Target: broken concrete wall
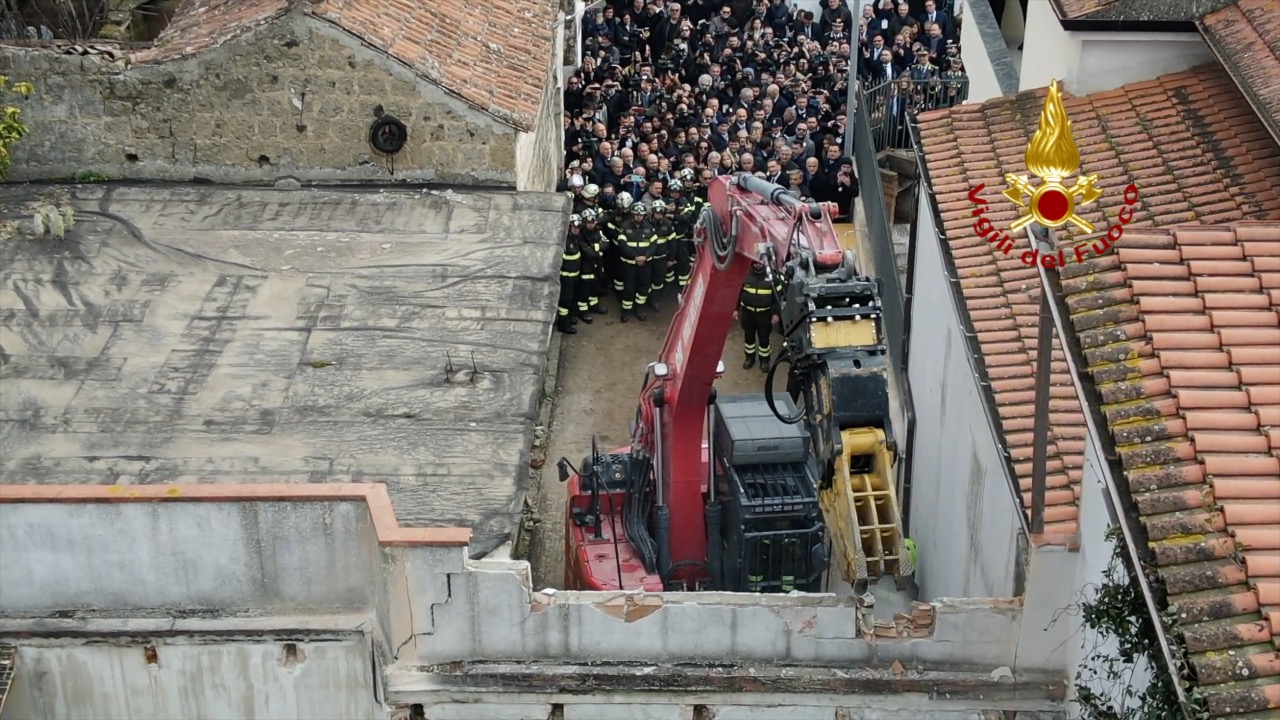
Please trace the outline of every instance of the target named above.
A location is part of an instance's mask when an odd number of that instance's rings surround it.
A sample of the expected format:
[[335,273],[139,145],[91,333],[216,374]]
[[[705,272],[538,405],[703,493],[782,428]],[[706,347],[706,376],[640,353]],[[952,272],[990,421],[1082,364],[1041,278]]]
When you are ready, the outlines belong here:
[[[289,175],[307,181],[370,181],[411,180],[470,185],[515,186],[517,178],[516,130],[471,107],[336,28],[312,18],[292,14],[213,49],[159,66],[132,66],[127,58],[112,62],[103,56],[58,55],[53,50],[0,47],[0,74],[34,82],[38,91],[23,107],[32,133],[15,147],[10,180],[65,179],[89,173],[123,179],[182,180],[205,178],[220,182],[263,182]],[[393,157],[381,156],[369,146],[369,128],[379,110],[403,120],[409,131],[408,145]]]
[[[334,686],[317,697],[344,709],[358,691],[393,706],[424,705],[431,720],[686,718],[696,710],[700,720],[896,718],[927,708],[950,720],[979,720],[987,709],[1056,713],[1065,694],[1061,669],[1028,662],[1018,652],[1025,614],[1019,600],[938,600],[889,619],[866,619],[849,600],[830,595],[764,596],[749,594],[532,592],[527,562],[468,560],[468,547],[380,545],[363,501],[323,501],[133,502],[124,486],[118,502],[0,502],[0,577],[0,639],[38,657],[53,652],[29,647],[62,647],[46,663],[121,666],[121,682],[138,682],[136,673],[155,672],[140,645],[155,644],[162,670],[168,657],[180,658],[174,672],[199,672],[233,682],[226,657],[259,669],[255,697],[288,696],[302,679],[274,675],[283,646],[263,650],[258,645],[296,641]],[[38,711],[21,717],[149,717],[109,703],[122,690],[99,682],[36,684],[45,697],[61,698],[80,688],[75,712]],[[324,640],[362,642],[369,684],[353,685],[343,678],[357,676],[346,651],[323,663],[306,643]],[[109,647],[126,646],[119,658],[77,652],[86,637]],[[170,717],[191,716],[162,696],[155,706]],[[296,717],[245,706],[235,717]],[[202,646],[174,656],[165,643]],[[312,717],[376,717],[364,712]]]
[[902,663],[931,667],[1005,667],[1028,670],[1055,669],[1031,665],[1022,668],[1016,652],[1023,610],[1018,599],[945,599],[918,605],[912,614],[874,620],[861,617],[852,599],[826,595],[759,595],[747,593],[686,593],[530,592],[527,563],[510,561],[466,561],[462,548],[414,548],[395,551],[405,570],[405,579],[414,590],[414,635],[431,638],[418,644],[414,655],[421,664],[482,660],[530,661],[572,658],[576,661],[653,662],[719,662],[723,661],[853,665]]

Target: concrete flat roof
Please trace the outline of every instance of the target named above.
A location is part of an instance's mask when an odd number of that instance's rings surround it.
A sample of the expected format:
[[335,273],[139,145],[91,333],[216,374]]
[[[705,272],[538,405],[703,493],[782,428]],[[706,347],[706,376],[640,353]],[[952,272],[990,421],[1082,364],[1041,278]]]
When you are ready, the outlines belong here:
[[[566,201],[556,194],[479,193],[413,189],[274,189],[110,184],[64,188],[77,219],[65,239],[0,238],[0,484],[182,484],[385,483],[402,527],[472,527],[472,552],[482,556],[510,538],[519,519],[528,472],[528,454],[555,308]],[[0,186],[0,207],[19,207],[45,188]]]

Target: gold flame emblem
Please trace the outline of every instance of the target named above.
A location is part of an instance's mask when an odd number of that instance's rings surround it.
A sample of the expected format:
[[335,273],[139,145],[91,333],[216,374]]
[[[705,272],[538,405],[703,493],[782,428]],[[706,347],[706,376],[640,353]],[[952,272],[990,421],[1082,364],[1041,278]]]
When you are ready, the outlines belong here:
[[1027,175],[1005,174],[1005,180],[1008,187],[1002,194],[1023,208],[1023,214],[1010,225],[1010,231],[1017,232],[1034,221],[1047,228],[1055,228],[1070,223],[1087,233],[1093,232],[1095,227],[1077,214],[1077,209],[1095,203],[1103,193],[1095,187],[1099,180],[1098,175],[1080,175],[1070,187],[1063,184],[1066,178],[1076,173],[1080,167],[1079,151],[1071,132],[1071,124],[1064,107],[1058,83],[1055,79],[1051,84],[1039,121],[1038,128],[1027,148],[1025,158],[1028,171],[1042,181],[1038,187],[1033,185]]

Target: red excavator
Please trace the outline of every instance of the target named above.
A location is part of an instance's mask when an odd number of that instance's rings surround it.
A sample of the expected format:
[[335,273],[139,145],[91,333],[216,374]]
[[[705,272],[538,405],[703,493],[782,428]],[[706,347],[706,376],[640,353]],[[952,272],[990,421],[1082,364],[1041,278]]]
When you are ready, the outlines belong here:
[[[566,526],[566,587],[581,590],[714,590],[744,592],[825,591],[832,559],[858,595],[880,577],[912,572],[904,544],[892,472],[895,457],[890,424],[886,345],[883,341],[878,281],[859,273],[852,253],[842,249],[831,223],[833,206],[799,201],[779,186],[745,174],[714,179],[695,229],[695,270],[670,327],[661,354],[645,371],[630,447],[601,453],[595,445],[577,469],[565,457],[559,460],[560,479],[568,483]],[[721,358],[744,281],[756,261],[782,286],[778,311],[785,344],[766,376],[763,394],[719,397],[713,383],[725,372]],[[787,393],[774,395],[774,377],[786,366]]]

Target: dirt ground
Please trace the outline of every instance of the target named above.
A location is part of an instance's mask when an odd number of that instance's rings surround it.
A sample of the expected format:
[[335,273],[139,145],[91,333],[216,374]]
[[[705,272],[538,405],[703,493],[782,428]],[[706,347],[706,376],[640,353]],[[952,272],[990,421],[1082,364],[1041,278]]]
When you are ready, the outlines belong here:
[[[628,444],[645,369],[660,353],[675,306],[674,294],[669,290],[660,314],[650,313],[646,321],[620,324],[615,301],[605,300],[610,314],[597,317],[592,325],[579,324],[577,335],[562,336],[561,353],[546,460],[537,497],[537,523],[532,534],[528,558],[532,566],[536,588],[562,587],[563,575],[565,486],[559,482],[554,463],[563,455],[576,465],[589,450],[594,433],[602,450]],[[742,330],[735,324],[722,356],[727,371],[716,387],[724,394],[762,393],[764,376],[758,369],[742,370]],[[775,351],[781,347],[781,336],[774,334]],[[776,379],[779,387],[783,386],[783,378]]]

